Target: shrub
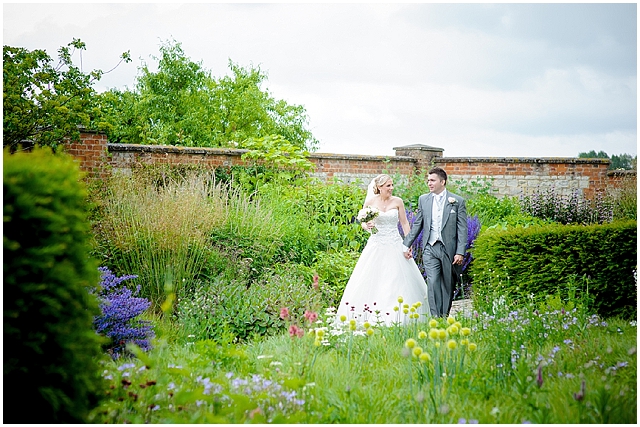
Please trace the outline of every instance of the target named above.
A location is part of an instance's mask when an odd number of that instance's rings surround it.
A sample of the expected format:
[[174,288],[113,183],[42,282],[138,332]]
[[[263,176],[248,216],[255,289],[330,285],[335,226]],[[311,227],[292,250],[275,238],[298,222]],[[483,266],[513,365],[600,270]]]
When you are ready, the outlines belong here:
[[633,220],[602,225],[580,226],[549,225],[502,231],[494,230],[484,233],[477,239],[473,253],[475,259],[470,271],[474,282],[474,304],[480,308],[490,306],[494,289],[512,296],[533,294],[539,296],[556,294],[573,277],[587,278],[588,292],[594,302],[594,309],[602,316],[619,316],[635,319],[637,295],[634,274],[637,268],[637,223]]
[[101,314],[94,319],[94,325],[96,332],[109,338],[109,343],[105,346],[108,353],[115,359],[126,353],[126,346],[130,343],[134,344],[146,351],[152,347],[150,341],[154,336],[153,329],[149,321],[136,319],[152,305],[147,299],[135,297],[141,288],[138,284],[135,293],[123,285],[124,281],[137,278],[133,275],[117,277],[106,267],[99,267],[103,279],[98,288],[93,291],[99,296]]
[[100,337],[92,329],[93,316],[99,313],[97,300],[87,290],[98,282],[97,262],[87,256],[89,228],[85,202],[86,194],[76,163],[66,155],[52,155],[49,149],[35,149],[32,153],[3,154],[4,223],[3,228],[4,256],[3,260],[4,282],[3,324],[4,328],[4,383],[7,387],[4,397],[4,423],[73,423],[85,421],[89,410],[97,403],[102,391],[99,373]]
[[511,223],[513,219],[520,216],[524,218],[534,220],[534,218],[527,215],[522,212],[518,198],[506,196],[502,198],[498,198],[492,195],[486,194],[482,194],[468,200],[467,205],[467,211],[470,216],[476,215],[483,227],[489,227],[506,222]]

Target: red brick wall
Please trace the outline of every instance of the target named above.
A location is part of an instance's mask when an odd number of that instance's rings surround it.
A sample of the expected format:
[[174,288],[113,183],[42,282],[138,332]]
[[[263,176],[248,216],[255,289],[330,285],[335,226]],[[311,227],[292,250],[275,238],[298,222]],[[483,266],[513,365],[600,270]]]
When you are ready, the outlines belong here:
[[108,143],[106,134],[88,131],[82,131],[80,137],[80,141],[73,143],[65,143],[65,151],[73,156],[79,161],[81,170],[87,172],[90,176],[99,177],[104,177],[108,173],[106,168],[108,155],[107,148]]
[[[609,187],[619,186],[623,179],[635,179],[636,171],[618,172],[607,171],[609,160],[603,159],[556,158],[452,158],[442,157],[443,149],[421,145],[396,147],[396,156],[345,155],[341,154],[311,153],[309,160],[316,165],[314,176],[324,180],[339,179],[344,182],[353,182],[357,180],[368,183],[373,176],[386,171],[407,176],[412,175],[416,169],[427,169],[435,165],[442,167],[447,171],[450,181],[468,181],[490,177],[496,196],[525,194],[537,189],[553,186],[561,193],[569,194],[577,189],[589,198]],[[78,159],[83,170],[95,177],[103,177],[114,171],[125,171],[142,164],[193,164],[211,167],[246,165],[241,157],[245,150],[212,148],[202,148],[167,146],[146,146],[127,144],[109,144],[105,134],[83,131],[80,143],[66,144],[66,150]]]

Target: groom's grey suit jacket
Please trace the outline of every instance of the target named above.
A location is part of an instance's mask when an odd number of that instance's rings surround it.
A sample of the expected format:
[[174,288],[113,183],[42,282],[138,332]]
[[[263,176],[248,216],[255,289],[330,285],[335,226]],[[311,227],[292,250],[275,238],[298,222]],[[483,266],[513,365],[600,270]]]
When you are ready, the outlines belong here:
[[[465,200],[459,196],[447,191],[444,203],[441,231],[442,238],[445,250],[452,262],[455,254],[464,255],[466,251],[467,235],[467,217],[465,204]],[[403,242],[405,246],[410,247],[419,234],[424,230],[422,241],[423,249],[428,243],[432,217],[432,206],[434,198],[432,193],[420,195],[418,203],[418,209],[413,226]],[[452,204],[448,199],[451,198],[455,200]]]

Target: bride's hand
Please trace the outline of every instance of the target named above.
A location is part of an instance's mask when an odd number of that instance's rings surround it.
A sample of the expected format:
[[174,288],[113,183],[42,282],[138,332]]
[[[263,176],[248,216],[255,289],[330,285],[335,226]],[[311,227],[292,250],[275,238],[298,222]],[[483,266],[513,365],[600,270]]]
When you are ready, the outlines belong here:
[[373,221],[368,221],[370,222],[362,223],[363,230],[364,228],[366,231],[370,231],[374,226],[374,225]]

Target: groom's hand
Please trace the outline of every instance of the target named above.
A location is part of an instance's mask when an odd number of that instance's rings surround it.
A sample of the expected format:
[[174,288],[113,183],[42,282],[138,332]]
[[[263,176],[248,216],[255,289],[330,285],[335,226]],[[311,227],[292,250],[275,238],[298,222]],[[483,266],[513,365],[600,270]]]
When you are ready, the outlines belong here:
[[404,255],[407,260],[411,259],[412,257],[412,248],[409,248],[408,250],[404,252]]
[[457,253],[454,257],[453,264],[456,265],[462,265],[463,263],[464,258],[462,255],[458,254]]

